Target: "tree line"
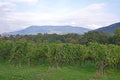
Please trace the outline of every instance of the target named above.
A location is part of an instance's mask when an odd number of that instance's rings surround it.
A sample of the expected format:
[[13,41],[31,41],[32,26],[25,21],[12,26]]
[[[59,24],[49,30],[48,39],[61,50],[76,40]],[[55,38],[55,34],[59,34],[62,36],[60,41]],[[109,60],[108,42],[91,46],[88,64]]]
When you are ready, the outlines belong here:
[[112,35],[105,32],[90,31],[82,35],[78,34],[71,33],[65,34],[46,34],[48,33],[43,34],[39,33],[36,35],[18,35],[20,34],[16,35],[12,35],[2,36],[1,34],[0,39],[1,40],[8,40],[17,41],[23,39],[27,41],[30,41],[44,43],[65,43],[80,44],[86,45],[89,44],[91,42],[96,42],[102,44],[111,44],[120,45],[120,29],[116,29],[114,34]]

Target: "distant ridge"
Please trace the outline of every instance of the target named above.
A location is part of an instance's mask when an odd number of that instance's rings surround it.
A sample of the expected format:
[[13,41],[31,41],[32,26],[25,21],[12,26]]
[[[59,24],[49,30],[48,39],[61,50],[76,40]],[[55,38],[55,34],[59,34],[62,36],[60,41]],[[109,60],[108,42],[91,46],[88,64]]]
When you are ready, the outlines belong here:
[[18,34],[22,35],[33,34],[43,33],[54,34],[52,33],[60,34],[73,33],[84,34],[86,32],[90,31],[90,29],[80,27],[74,26],[29,26],[31,27],[27,27],[26,29],[21,30],[8,33],[6,34],[10,34],[14,35]]
[[112,24],[111,25],[100,28],[96,29],[96,31],[102,32],[106,32],[110,34],[114,34],[114,32],[116,28],[120,28],[120,22]]

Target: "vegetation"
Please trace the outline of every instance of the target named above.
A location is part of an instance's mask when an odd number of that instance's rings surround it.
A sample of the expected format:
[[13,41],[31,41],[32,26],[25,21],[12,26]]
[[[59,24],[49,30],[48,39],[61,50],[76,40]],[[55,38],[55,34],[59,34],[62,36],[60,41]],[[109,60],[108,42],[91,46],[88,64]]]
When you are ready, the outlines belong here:
[[119,28],[115,30],[115,34],[113,35],[111,35],[105,32],[101,32],[93,31],[88,32],[83,35],[71,33],[67,34],[60,34],[62,35],[58,34],[46,34],[48,33],[43,34],[39,33],[36,35],[18,35],[20,34],[16,35],[2,35],[0,36],[0,40],[4,41],[8,40],[16,42],[17,41],[26,41],[38,43],[66,43],[79,44],[86,45],[90,43],[91,42],[96,42],[102,44],[111,44],[120,45],[119,40],[120,36],[119,31],[120,33],[120,29]]
[[[117,29],[115,35],[111,36],[107,34],[103,33],[91,32],[89,32],[81,36],[77,34],[68,34],[64,35],[50,34],[52,35],[46,34],[30,35],[26,35],[24,36],[20,35],[5,37],[1,37],[0,44],[0,59],[1,65],[0,63],[0,68],[2,71],[0,74],[1,80],[45,80],[56,80],[58,75],[59,78],[61,78],[57,80],[76,80],[81,78],[81,80],[95,80],[97,79],[108,80],[106,77],[109,73],[109,71],[114,70],[120,70],[120,53],[119,38],[120,34],[119,33],[119,29]],[[114,76],[112,77],[108,76],[109,80],[116,80]],[[117,72],[113,71],[113,73],[118,74],[116,73],[120,74],[120,72]],[[117,43],[112,42],[114,41],[113,39],[117,40]],[[74,77],[67,77],[71,75],[74,75]],[[85,77],[86,73],[88,76]],[[7,67],[8,68],[10,69],[8,71]],[[26,69],[27,70],[29,71],[27,73]],[[73,72],[74,73],[69,73],[69,72]],[[84,72],[87,71],[87,73]],[[35,78],[39,77],[38,78],[38,79]],[[112,43],[109,42],[111,41]],[[6,75],[7,77],[4,76]],[[61,75],[62,77],[59,76]]]

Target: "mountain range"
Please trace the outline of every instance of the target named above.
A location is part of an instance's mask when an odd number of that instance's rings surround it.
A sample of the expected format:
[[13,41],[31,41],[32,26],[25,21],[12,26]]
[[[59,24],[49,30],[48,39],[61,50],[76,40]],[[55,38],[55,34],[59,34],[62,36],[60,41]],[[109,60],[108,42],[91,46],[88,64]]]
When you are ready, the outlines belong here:
[[[4,34],[10,34],[14,35],[18,34],[22,35],[33,34],[43,33],[54,34],[52,33],[60,34],[75,33],[80,34],[84,34],[84,33],[92,30],[86,28],[75,26],[37,26],[33,25],[35,26],[30,26],[24,29],[17,31],[6,33]],[[116,28],[120,28],[120,22],[117,22],[119,23],[115,23],[104,27],[99,28],[95,30],[92,31],[96,31],[101,32],[106,32],[110,34],[114,34],[114,32]]]
[[52,33],[61,34],[73,33],[84,34],[86,32],[90,31],[90,29],[79,27],[75,26],[77,27],[73,26],[32,26],[25,28],[25,29],[13,32],[7,33],[10,34],[14,35],[18,34],[23,35],[28,34],[32,34],[43,33],[54,34]]

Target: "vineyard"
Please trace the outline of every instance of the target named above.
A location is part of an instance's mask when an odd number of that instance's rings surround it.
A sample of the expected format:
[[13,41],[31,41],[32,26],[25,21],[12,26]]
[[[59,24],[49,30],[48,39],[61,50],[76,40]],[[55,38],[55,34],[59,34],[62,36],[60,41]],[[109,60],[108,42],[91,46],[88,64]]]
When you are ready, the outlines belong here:
[[30,66],[36,65],[37,66],[41,65],[45,65],[52,69],[53,68],[57,70],[58,69],[63,67],[67,65],[73,66],[77,64],[78,65],[94,64],[95,65],[94,69],[96,70],[97,77],[98,77],[105,74],[107,70],[112,69],[116,69],[120,70],[120,46],[115,45],[111,44],[104,44],[94,43],[90,43],[87,45],[74,44],[66,43],[58,43],[60,44],[52,43],[39,43],[23,41],[17,41],[15,42],[7,40],[8,41],[0,41],[0,58],[1,62],[6,62],[16,67],[20,68],[25,65]]
[[0,36],[0,80],[57,80],[107,80],[118,80],[120,79],[119,74],[120,76],[120,29],[116,29],[115,33],[114,35],[110,35],[106,33],[102,32],[97,32],[93,31],[83,34],[85,35],[73,34],[74,33],[68,34],[59,35],[57,34],[40,34],[40,33],[36,35],[16,35]]

